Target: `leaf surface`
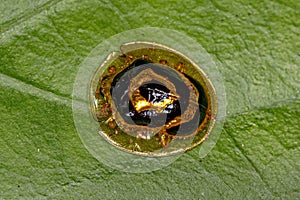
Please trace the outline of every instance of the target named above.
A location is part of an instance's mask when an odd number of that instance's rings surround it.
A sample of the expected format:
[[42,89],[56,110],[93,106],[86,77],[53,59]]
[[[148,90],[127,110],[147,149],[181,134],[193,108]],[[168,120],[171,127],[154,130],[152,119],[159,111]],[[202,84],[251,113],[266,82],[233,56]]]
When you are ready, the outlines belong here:
[[[94,0],[80,1],[71,0],[51,1],[9,1],[5,0],[1,3],[0,78],[0,134],[0,198],[7,199],[15,198],[86,199],[263,199],[300,199],[300,78],[300,56],[299,52],[300,26],[300,1],[230,1],[134,1],[98,1]],[[80,64],[94,47],[109,37],[126,30],[149,26],[174,29],[185,33],[199,42],[216,61],[226,89],[227,105],[227,115],[224,128],[216,146],[206,158],[200,160],[197,148],[185,154],[166,168],[149,173],[139,174],[126,173],[111,169],[91,156],[80,141],[73,123],[71,99],[74,80]]]

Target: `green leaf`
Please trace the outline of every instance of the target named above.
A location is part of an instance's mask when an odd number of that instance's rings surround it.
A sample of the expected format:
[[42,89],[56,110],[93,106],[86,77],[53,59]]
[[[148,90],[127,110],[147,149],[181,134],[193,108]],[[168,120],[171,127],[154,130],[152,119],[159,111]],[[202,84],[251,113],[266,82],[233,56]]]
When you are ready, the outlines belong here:
[[[101,1],[97,0],[77,1],[73,0],[13,1],[4,0],[0,7],[1,18],[0,65],[0,119],[0,199],[125,199],[300,199],[300,193],[300,78],[300,56],[299,52],[300,26],[300,1],[267,0],[263,1],[161,1]],[[199,42],[214,59],[224,80],[227,100],[227,114],[221,136],[213,150],[204,158],[200,160],[197,148],[183,155],[169,166],[157,171],[142,174],[126,173],[112,169],[94,158],[85,148],[77,134],[73,121],[71,97],[74,79],[81,63],[94,47],[109,37],[126,30],[150,26],[168,28],[183,32]]]

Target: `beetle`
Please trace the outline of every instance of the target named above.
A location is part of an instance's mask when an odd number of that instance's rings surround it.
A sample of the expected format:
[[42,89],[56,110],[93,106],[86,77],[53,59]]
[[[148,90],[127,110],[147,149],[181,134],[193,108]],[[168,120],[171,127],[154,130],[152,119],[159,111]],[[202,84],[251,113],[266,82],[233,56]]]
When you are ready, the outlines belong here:
[[91,91],[90,97],[94,100],[91,105],[94,118],[99,122],[101,129],[100,133],[109,142],[119,148],[130,153],[146,156],[150,156],[173,155],[179,152],[184,152],[191,149],[204,141],[207,137],[216,119],[211,116],[216,116],[217,112],[217,104],[215,90],[205,74],[200,70],[198,70],[199,67],[183,54],[169,47],[160,44],[149,42],[134,42],[121,45],[121,51],[110,54],[100,67],[104,68],[101,75],[97,74],[98,79],[91,80],[97,83],[97,88]]

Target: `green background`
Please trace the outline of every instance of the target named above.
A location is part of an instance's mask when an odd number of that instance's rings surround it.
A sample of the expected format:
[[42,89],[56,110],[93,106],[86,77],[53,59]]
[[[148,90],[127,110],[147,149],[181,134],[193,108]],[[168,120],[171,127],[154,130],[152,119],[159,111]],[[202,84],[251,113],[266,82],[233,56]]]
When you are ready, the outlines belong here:
[[[2,0],[0,4],[0,21],[1,25],[0,58],[0,199],[44,199],[194,199],[295,199],[300,198],[300,64],[300,2],[296,0],[210,1],[148,1],[48,0]],[[227,99],[227,115],[224,128],[216,146],[205,159],[200,159],[197,148],[185,154],[166,168],[149,173],[137,174],[113,170],[91,156],[83,145],[75,129],[72,116],[72,90],[77,71],[84,59],[93,48],[109,37],[126,30],[150,26],[174,29],[183,32],[200,43],[218,64],[218,68],[224,80]]]

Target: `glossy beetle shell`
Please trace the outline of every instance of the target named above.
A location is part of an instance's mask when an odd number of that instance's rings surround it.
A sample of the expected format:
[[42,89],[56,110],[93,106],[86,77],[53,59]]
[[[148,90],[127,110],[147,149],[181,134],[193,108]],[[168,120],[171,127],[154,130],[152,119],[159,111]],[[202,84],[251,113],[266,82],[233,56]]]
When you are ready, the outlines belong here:
[[134,42],[125,44],[121,46],[121,51],[111,53],[103,63],[99,69],[105,68],[104,73],[99,74],[100,69],[95,74],[92,84],[90,96],[91,110],[95,120],[99,121],[100,129],[99,133],[109,142],[115,146],[127,152],[145,156],[163,156],[172,155],[184,152],[196,146],[204,141],[208,136],[215,122],[215,117],[217,114],[217,101],[215,91],[212,84],[203,71],[186,56],[175,50],[160,44],[145,42]]

